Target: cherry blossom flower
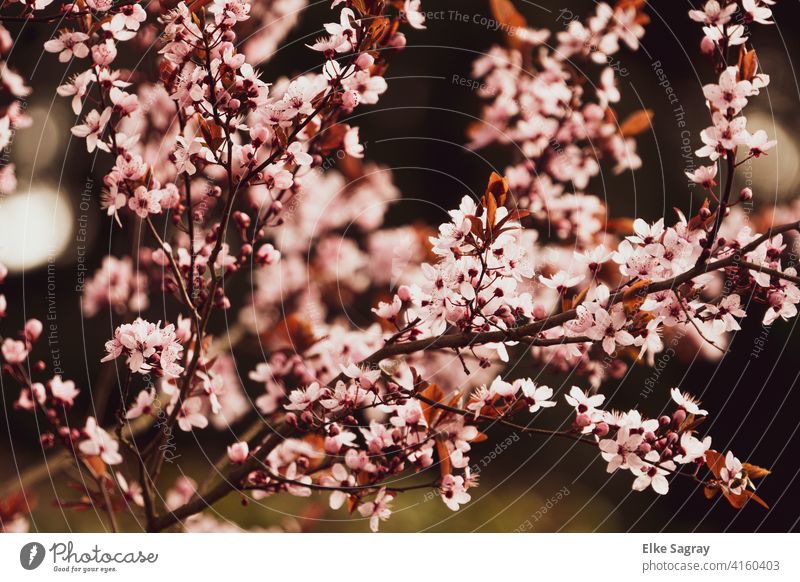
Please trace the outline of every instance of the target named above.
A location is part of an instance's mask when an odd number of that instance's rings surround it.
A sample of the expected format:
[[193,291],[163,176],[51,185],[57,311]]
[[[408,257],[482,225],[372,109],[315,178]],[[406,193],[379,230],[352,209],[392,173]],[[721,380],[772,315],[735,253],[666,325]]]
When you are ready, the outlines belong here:
[[9,338],[5,338],[0,349],[5,360],[10,364],[20,364],[26,361],[28,354],[28,349],[25,343],[20,341]]
[[745,13],[745,17],[746,21],[756,22],[762,24],[773,24],[772,20],[768,20],[772,17],[771,9],[762,5],[761,0],[742,0],[742,8]]
[[466,490],[464,477],[448,474],[443,477],[440,487],[440,495],[447,507],[454,511],[458,511],[461,505],[468,503],[471,499],[470,495]]
[[636,433],[632,434],[628,428],[621,428],[614,439],[604,439],[599,442],[598,446],[601,451],[602,456],[608,463],[607,470],[610,474],[620,468],[634,471],[643,467],[644,463],[638,455],[639,448],[644,439],[643,435]]
[[126,362],[132,372],[144,374],[157,367],[165,375],[171,377],[177,377],[184,369],[177,363],[183,351],[183,347],[177,340],[175,334],[175,327],[171,324],[161,328],[160,323],[154,324],[138,318],[134,322],[117,327],[113,339],[106,342],[107,355],[100,361],[109,361],[117,358],[122,355],[126,355]]
[[87,418],[83,433],[86,438],[79,443],[78,447],[81,453],[88,456],[99,456],[104,463],[111,465],[115,465],[121,463],[123,459],[118,451],[119,443],[114,439],[101,427],[97,423],[95,418],[91,416]]
[[682,392],[677,388],[672,388],[670,392],[673,401],[688,413],[700,416],[704,416],[708,414],[706,411],[699,408],[699,401],[694,398],[690,395]]
[[362,504],[358,506],[359,513],[364,517],[370,517],[370,529],[374,532],[378,532],[380,521],[387,521],[391,515],[391,510],[390,503],[395,496],[387,491],[385,487],[380,489],[373,500]]
[[63,381],[60,375],[55,375],[49,383],[50,391],[54,399],[60,404],[66,406],[71,406],[74,404],[74,400],[80,392],[76,387],[74,382],[70,380]]
[[777,144],[777,140],[769,140],[766,131],[759,129],[750,136],[746,143],[747,147],[750,148],[750,154],[756,157],[760,157]]
[[[330,474],[323,477],[320,483],[326,487],[335,487],[339,488],[344,487],[354,487],[356,484],[355,479],[347,470],[345,466],[340,463],[335,463],[331,468]],[[332,491],[330,496],[329,503],[330,508],[336,510],[342,507],[347,499],[348,495],[346,492],[341,490]]]
[[87,149],[89,153],[94,152],[110,118],[111,114],[111,108],[107,107],[101,113],[94,109],[88,113],[84,119],[84,123],[76,126],[71,129],[73,135],[86,139]]
[[750,81],[744,80],[737,80],[737,67],[727,67],[720,75],[719,80],[719,84],[708,84],[703,89],[704,94],[713,108],[723,112],[728,112],[734,115],[739,113],[747,104],[749,96],[754,94],[754,90]]
[[128,410],[125,416],[125,419],[132,420],[144,415],[152,414],[154,410],[153,405],[156,395],[155,391],[151,389],[152,390],[141,390],[137,396],[135,401],[132,406]]
[[534,413],[543,408],[549,408],[555,406],[556,402],[549,400],[553,395],[553,390],[547,386],[538,386],[529,378],[515,380],[514,383],[522,393],[529,408],[529,412]]
[[208,426],[208,419],[203,412],[203,401],[198,397],[192,397],[183,402],[178,413],[178,425],[183,431],[190,432],[196,427],[202,429]]
[[735,494],[740,494],[745,488],[747,484],[747,480],[743,472],[743,464],[735,457],[731,451],[728,451],[725,457],[725,465],[720,470],[720,479],[728,490]]
[[675,469],[675,464],[671,461],[664,462],[657,465],[653,464],[653,455],[648,455],[650,463],[646,463],[637,470],[641,473],[633,483],[632,488],[637,491],[642,491],[650,487],[657,493],[661,495],[667,495],[669,488],[669,483],[666,477],[671,471]]
[[90,37],[84,33],[64,30],[60,33],[59,37],[48,41],[43,45],[46,51],[55,53],[59,53],[59,61],[63,63],[67,62],[74,57],[77,58],[85,58],[89,53],[89,49],[85,43]]
[[320,399],[324,391],[316,381],[304,389],[293,390],[289,395],[290,402],[284,407],[288,410],[295,410],[302,411],[307,409]]
[[403,9],[405,17],[411,26],[416,29],[425,29],[424,23],[425,21],[425,15],[420,10],[421,0],[405,0]]
[[692,172],[686,172],[687,177],[693,182],[701,185],[705,188],[710,189],[717,185],[715,179],[718,169],[716,164],[712,165],[706,166],[701,166]]
[[737,11],[737,7],[736,3],[731,3],[723,7],[720,4],[717,0],[708,0],[705,4],[702,10],[689,10],[689,17],[693,20],[711,26],[720,26],[726,24],[730,21],[733,14]]

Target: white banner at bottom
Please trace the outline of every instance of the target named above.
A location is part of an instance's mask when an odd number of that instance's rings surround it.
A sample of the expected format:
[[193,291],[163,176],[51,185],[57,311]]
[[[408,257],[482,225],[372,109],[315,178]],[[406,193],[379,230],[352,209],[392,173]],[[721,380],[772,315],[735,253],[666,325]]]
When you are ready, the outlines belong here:
[[330,582],[352,582],[358,578],[432,580],[441,577],[466,580],[519,578],[526,580],[551,575],[567,580],[615,578],[625,580],[661,579],[678,575],[700,580],[800,580],[798,537],[793,534],[5,534],[0,536],[0,570],[4,581],[85,579],[140,582],[149,578],[207,581],[261,578],[267,580],[290,575],[304,581],[317,578]]

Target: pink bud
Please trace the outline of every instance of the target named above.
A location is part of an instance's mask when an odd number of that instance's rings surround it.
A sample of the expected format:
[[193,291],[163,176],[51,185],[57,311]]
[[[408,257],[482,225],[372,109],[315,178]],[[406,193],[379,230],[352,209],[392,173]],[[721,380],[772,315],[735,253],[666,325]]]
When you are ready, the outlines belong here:
[[358,68],[363,70],[371,67],[374,63],[374,58],[368,53],[361,53],[357,59],[355,63]]
[[700,49],[703,54],[708,56],[713,55],[716,49],[716,46],[713,40],[706,36],[704,36],[700,44]]
[[741,190],[740,195],[740,200],[745,201],[747,201],[752,200],[753,196],[752,188],[746,187]]
[[242,464],[248,458],[249,452],[249,447],[247,442],[238,442],[227,447],[227,453],[231,462],[235,464]]
[[35,342],[40,336],[43,330],[43,326],[42,322],[37,319],[30,319],[26,322],[24,331],[26,339],[31,342]]
[[342,105],[347,109],[354,109],[358,105],[359,101],[359,95],[356,91],[349,90],[342,93]]
[[411,292],[409,287],[405,285],[401,285],[397,290],[397,295],[402,302],[407,302],[411,301]]
[[579,428],[583,428],[592,424],[592,422],[589,416],[585,414],[578,414],[575,419],[574,423],[575,427]]
[[240,211],[236,211],[233,215],[234,220],[239,228],[245,229],[250,226],[251,220],[250,216]]
[[402,33],[396,33],[390,40],[388,44],[390,48],[394,48],[399,50],[405,48],[407,41],[405,35]]
[[260,247],[256,252],[255,259],[258,264],[265,265],[274,265],[281,259],[281,253],[270,244],[266,243]]

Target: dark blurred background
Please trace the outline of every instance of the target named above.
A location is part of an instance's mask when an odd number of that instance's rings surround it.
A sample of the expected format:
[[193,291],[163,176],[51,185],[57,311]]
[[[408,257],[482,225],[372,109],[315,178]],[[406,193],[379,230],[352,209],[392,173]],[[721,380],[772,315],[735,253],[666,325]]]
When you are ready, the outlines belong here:
[[[496,438],[475,447],[473,461],[485,465],[471,503],[455,515],[423,493],[402,495],[395,503],[396,515],[382,528],[391,531],[659,531],[783,531],[798,530],[800,481],[798,366],[796,320],[765,329],[760,324],[762,309],[757,306],[720,361],[671,359],[661,372],[652,393],[643,398],[642,387],[653,371],[637,366],[622,381],[602,386],[614,408],[636,407],[654,417],[668,404],[670,387],[677,385],[700,396],[711,417],[702,429],[713,434],[715,449],[733,449],[739,458],[773,469],[757,491],[770,505],[769,511],[753,504],[737,512],[722,500],[707,501],[688,479],[674,479],[669,496],[630,492],[630,474],[609,475],[594,451],[523,436],[491,459],[494,444],[508,435],[495,431]],[[84,243],[89,273],[109,251],[123,252],[126,242],[101,214],[97,203],[104,166],[93,167],[82,142],[70,142],[69,127],[74,119],[67,100],[54,95],[65,71],[53,56],[40,51],[47,33],[27,27],[9,60],[34,86],[27,106],[35,125],[17,135],[10,155],[20,174],[19,192],[43,196],[44,214],[9,212],[10,195],[4,202],[1,230],[23,226],[27,234],[46,231],[64,248],[30,249],[25,273],[11,273],[4,290],[12,309],[2,331],[10,335],[27,318],[57,311],[59,347],[66,373],[84,388],[91,381],[112,325],[106,316],[82,321],[75,287],[77,254]],[[503,37],[472,21],[473,15],[490,15],[487,1],[423,0],[425,11],[444,11],[444,19],[429,19],[426,31],[411,31],[407,50],[394,58],[388,75],[389,89],[377,106],[359,109],[356,119],[370,159],[393,168],[395,182],[409,201],[394,205],[388,220],[393,225],[418,219],[435,225],[464,194],[482,191],[491,170],[501,172],[511,161],[508,149],[490,148],[476,152],[466,149],[466,127],[480,116],[481,100],[475,92],[454,82],[454,76],[470,78],[472,62]],[[700,87],[713,80],[705,61],[697,56],[701,29],[687,18],[688,2],[665,0],[650,5],[651,22],[637,54],[623,49],[617,57],[630,74],[621,79],[620,117],[644,107],[654,110],[653,129],[638,138],[643,169],[618,176],[606,171],[587,188],[607,202],[612,217],[674,218],[673,206],[692,213],[703,200],[693,197],[684,177],[683,130],[690,129],[692,150],[700,146],[699,131],[708,121]],[[800,178],[798,124],[798,88],[794,62],[800,41],[794,31],[800,10],[797,2],[784,0],[773,6],[777,25],[756,27],[753,36],[763,70],[771,76],[770,88],[747,109],[750,129],[763,128],[780,141],[774,153],[752,165],[756,209],[766,210],[795,198]],[[235,497],[225,500],[217,509],[245,525],[281,524],[289,520],[308,531],[365,530],[366,524],[326,510],[326,499],[314,497],[314,501],[277,498],[243,508]],[[2,379],[4,414],[0,416],[0,482],[42,458],[33,421],[10,408],[18,393],[8,379]],[[318,65],[318,56],[303,45],[330,17],[328,0],[309,7],[279,53],[262,68],[264,79],[303,72]],[[48,504],[54,487],[63,491],[63,480],[55,477],[40,487],[40,507],[33,513],[37,529],[96,529],[102,527],[92,512],[80,515],[53,511]],[[565,10],[584,15],[593,10],[593,1],[517,2],[532,27],[561,30]],[[674,107],[653,71],[659,61],[686,114],[687,128],[678,127]],[[21,250],[6,237],[0,261],[11,263]],[[183,469],[209,464],[205,457],[186,457]],[[579,378],[552,379],[552,386],[585,385]],[[87,227],[87,243],[77,241],[79,219]],[[206,448],[212,460],[225,447]],[[459,11],[468,21],[452,19],[449,11]],[[93,203],[80,206],[86,191]],[[36,268],[32,256],[43,256]]]

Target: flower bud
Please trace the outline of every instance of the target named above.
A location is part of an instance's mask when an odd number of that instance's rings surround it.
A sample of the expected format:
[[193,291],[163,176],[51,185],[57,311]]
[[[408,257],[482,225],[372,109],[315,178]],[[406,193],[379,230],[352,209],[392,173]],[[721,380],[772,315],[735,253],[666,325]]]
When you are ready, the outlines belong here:
[[41,321],[37,319],[30,319],[25,323],[24,334],[26,339],[30,342],[35,342],[40,336],[43,330],[43,325]]
[[239,228],[244,229],[248,228],[250,226],[251,220],[250,216],[240,211],[233,212],[233,218]]
[[715,45],[714,41],[707,36],[703,36],[703,38],[700,43],[700,49],[702,53],[707,56],[713,55],[715,51]]
[[740,195],[740,200],[743,201],[748,201],[752,200],[753,196],[752,188],[746,187],[741,190]]
[[388,45],[390,48],[394,48],[400,50],[406,47],[407,41],[405,35],[402,33],[397,33],[389,40]]
[[362,69],[366,69],[370,67],[374,64],[374,58],[370,54],[365,52],[366,53],[361,53],[355,62],[357,68]]
[[578,414],[575,419],[573,425],[577,428],[581,429],[592,424],[592,422],[589,416],[585,414]]
[[235,464],[243,464],[249,455],[249,447],[247,442],[237,442],[227,447],[227,453],[231,462]]

